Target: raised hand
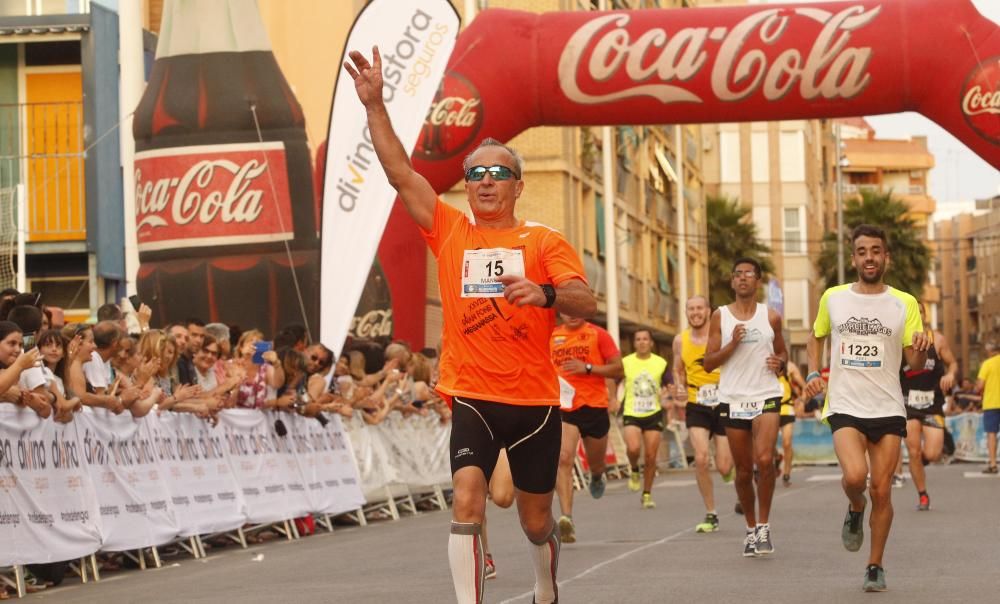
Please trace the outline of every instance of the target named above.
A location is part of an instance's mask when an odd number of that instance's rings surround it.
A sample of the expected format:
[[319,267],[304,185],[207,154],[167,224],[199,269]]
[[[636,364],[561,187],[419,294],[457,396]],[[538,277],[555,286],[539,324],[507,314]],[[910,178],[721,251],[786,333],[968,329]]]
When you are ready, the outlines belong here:
[[383,82],[381,58],[377,46],[373,46],[371,63],[358,51],[349,52],[350,62],[345,61],[344,66],[354,81],[355,87],[359,98],[366,108],[383,104]]

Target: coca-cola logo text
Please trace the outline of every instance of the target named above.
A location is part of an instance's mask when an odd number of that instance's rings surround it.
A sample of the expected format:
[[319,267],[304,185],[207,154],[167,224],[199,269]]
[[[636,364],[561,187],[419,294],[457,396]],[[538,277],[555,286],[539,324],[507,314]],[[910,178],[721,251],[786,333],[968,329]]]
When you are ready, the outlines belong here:
[[[850,47],[853,32],[872,23],[882,10],[879,6],[866,11],[863,6],[852,6],[835,13],[815,7],[769,9],[750,14],[733,27],[687,27],[671,33],[660,27],[637,32],[626,29],[631,20],[630,14],[614,13],[590,19],[572,35],[561,55],[558,70],[561,90],[572,101],[584,104],[606,103],[632,97],[649,96],[664,103],[704,101],[697,94],[683,86],[711,63],[711,90],[719,101],[740,101],[758,93],[770,102],[780,99],[795,90],[805,100],[857,97],[871,82],[868,66],[872,57],[871,47]],[[803,18],[819,23],[822,27],[809,49],[786,48],[774,57],[758,46],[781,48],[781,38]],[[709,49],[719,45],[713,61]]]
[[166,149],[136,154],[136,228],[140,250],[262,241],[291,238],[293,231],[287,173],[283,146],[280,142]]
[[472,143],[479,131],[483,121],[483,114],[478,90],[464,77],[454,72],[449,72],[444,79],[427,114],[416,148],[416,153],[430,160],[441,160],[452,156]]
[[995,144],[1000,144],[1000,55],[987,60],[973,70],[962,87],[962,97],[961,102],[962,112],[968,125],[979,134]]
[[391,337],[393,329],[392,312],[391,308],[382,310],[372,310],[362,315],[353,317],[350,332],[351,335],[357,338],[368,338],[370,339]]

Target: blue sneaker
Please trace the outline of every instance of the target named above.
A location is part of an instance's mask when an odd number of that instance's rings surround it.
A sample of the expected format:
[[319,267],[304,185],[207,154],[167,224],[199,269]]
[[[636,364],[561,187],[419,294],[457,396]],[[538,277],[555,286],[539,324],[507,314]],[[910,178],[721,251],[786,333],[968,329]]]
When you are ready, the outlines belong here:
[[887,591],[885,576],[885,572],[883,568],[877,565],[871,564],[866,568],[865,579],[863,585],[863,591],[868,592],[882,592]]
[[603,472],[598,476],[592,474],[589,486],[590,495],[595,499],[599,499],[604,495],[606,486],[606,478]]

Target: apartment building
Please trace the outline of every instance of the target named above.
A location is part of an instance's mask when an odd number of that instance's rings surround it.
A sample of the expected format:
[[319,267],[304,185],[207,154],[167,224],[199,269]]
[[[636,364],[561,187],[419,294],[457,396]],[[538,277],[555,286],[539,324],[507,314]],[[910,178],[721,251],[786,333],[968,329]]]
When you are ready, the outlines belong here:
[[822,237],[828,226],[825,220],[833,207],[833,136],[830,122],[825,120],[793,121],[719,124],[703,128],[705,180],[708,193],[737,199],[750,209],[760,238],[771,248],[775,271],[767,288],[771,304],[781,310],[790,348],[790,360],[805,363],[805,349],[823,285],[816,268]]

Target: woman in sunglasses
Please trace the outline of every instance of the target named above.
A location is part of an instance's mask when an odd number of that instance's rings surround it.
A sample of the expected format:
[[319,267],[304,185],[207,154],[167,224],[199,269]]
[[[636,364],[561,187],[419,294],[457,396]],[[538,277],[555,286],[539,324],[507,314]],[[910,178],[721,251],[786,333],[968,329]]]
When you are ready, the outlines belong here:
[[366,109],[371,140],[387,177],[418,226],[436,258],[444,321],[443,346],[437,390],[453,403],[451,462],[455,495],[448,556],[458,603],[482,602],[484,571],[482,532],[488,486],[501,449],[507,450],[521,524],[528,540],[535,576],[534,601],[546,604],[557,600],[556,573],[560,543],[551,511],[561,440],[558,378],[549,357],[549,339],[555,325],[555,310],[570,316],[587,318],[596,312],[596,301],[586,281],[580,256],[558,231],[517,218],[514,208],[524,189],[523,162],[516,150],[488,137],[464,159],[463,167],[467,198],[474,220],[440,200],[430,183],[413,169],[409,156],[394,131],[383,100],[382,60],[375,47],[371,63],[356,50],[345,67],[354,80],[357,94]]

